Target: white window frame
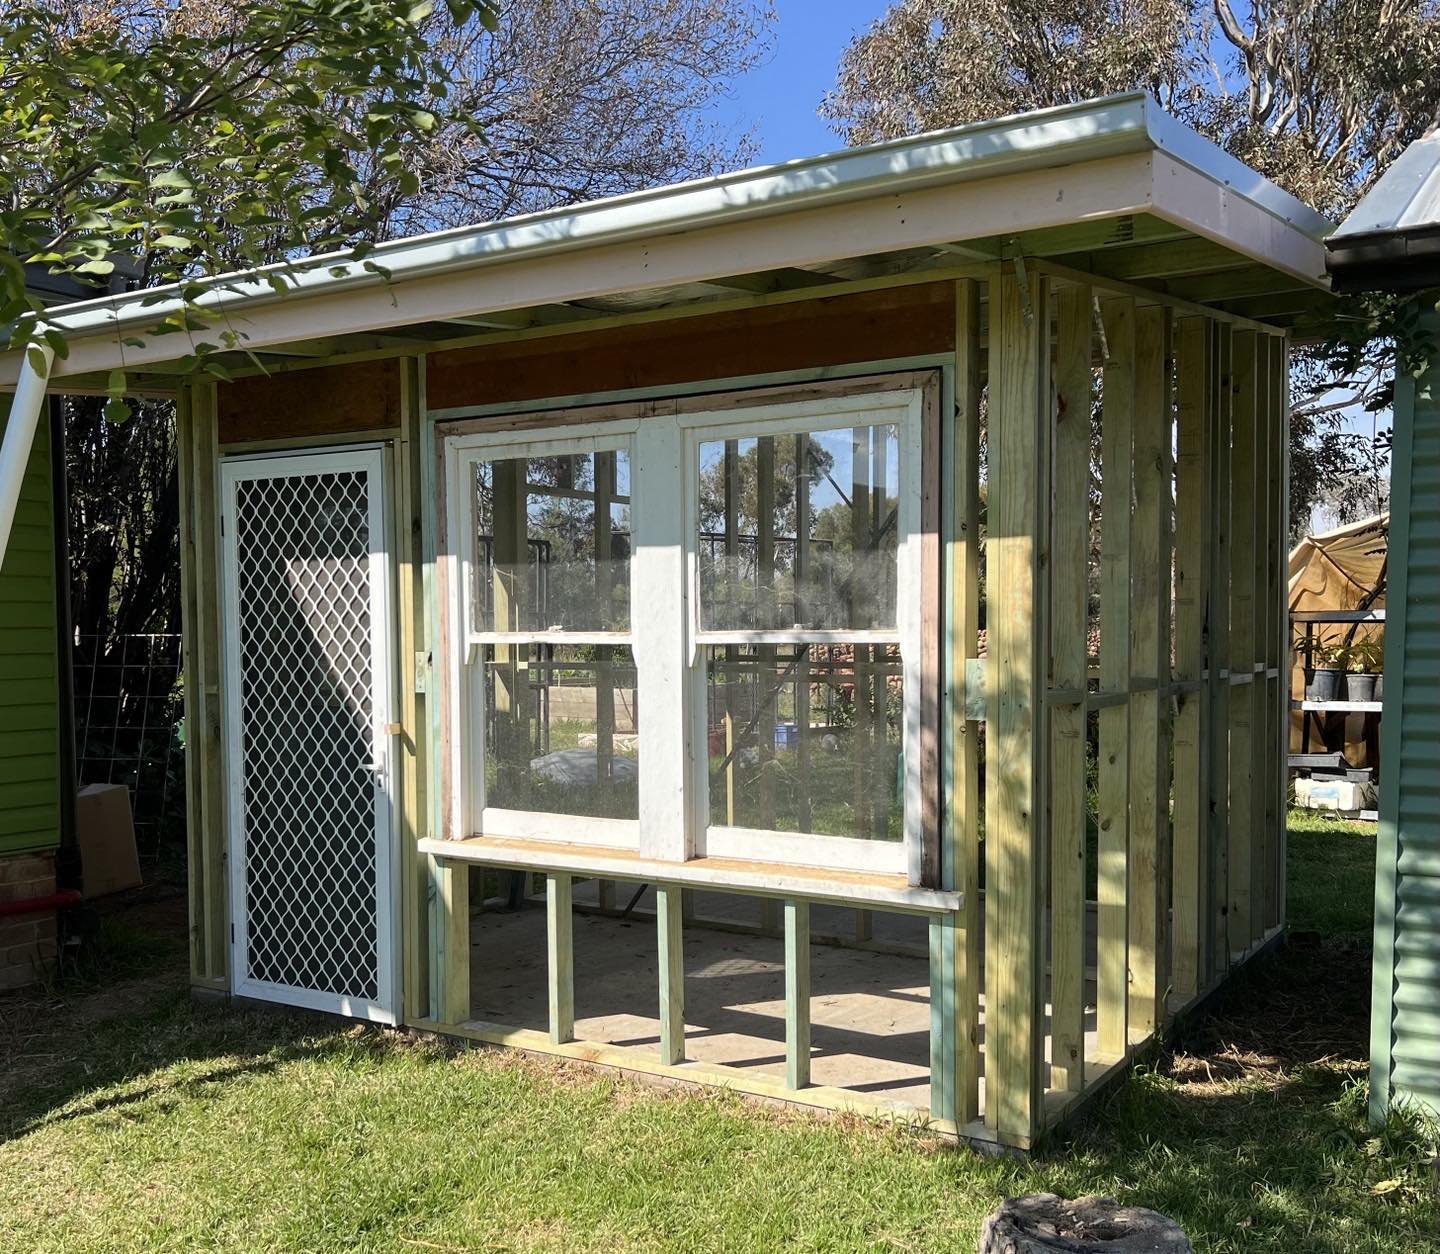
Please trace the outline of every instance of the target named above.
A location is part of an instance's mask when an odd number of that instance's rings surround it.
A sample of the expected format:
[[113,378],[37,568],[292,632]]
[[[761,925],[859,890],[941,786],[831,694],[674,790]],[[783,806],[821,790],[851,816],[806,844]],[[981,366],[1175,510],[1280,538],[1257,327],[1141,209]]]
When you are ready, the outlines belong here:
[[[924,842],[920,792],[921,526],[921,434],[927,383],[892,380],[872,391],[851,389],[794,400],[727,392],[711,401],[646,406],[644,416],[578,422],[562,416],[526,429],[438,431],[442,446],[446,543],[438,557],[445,567],[445,677],[447,718],[448,825],[452,836],[553,842],[639,853],[647,862],[676,863],[705,856],[850,872],[907,875],[909,884],[920,884]],[[894,423],[899,433],[896,627],[892,630],[702,632],[700,625],[698,509],[699,445],[708,440],[803,433]],[[898,644],[901,656],[904,709],[902,733],[904,799],[903,839],[897,842],[710,825],[704,651],[711,645],[804,643]],[[472,630],[474,557],[471,480],[475,461],[618,450],[630,453],[630,630],[626,632],[483,632]],[[469,717],[482,698],[475,662],[486,644],[581,643],[628,645],[635,661],[641,729],[638,820],[601,819],[484,807],[483,720]]]
[[[814,643],[897,644],[901,653],[903,696],[902,748],[904,777],[903,839],[898,842],[710,824],[708,754],[695,751],[689,784],[695,855],[833,868],[845,871],[908,874],[918,884],[923,845],[920,787],[920,624],[921,427],[924,399],[920,388],[904,388],[683,414],[678,421],[686,433],[685,516],[690,655],[691,741],[698,746],[706,744],[708,716],[704,654],[710,646]],[[706,630],[701,623],[699,531],[700,445],[704,443],[885,425],[897,426],[899,449],[898,483],[896,625],[894,630]]]
[[[634,649],[636,592],[633,554],[638,545],[635,533],[635,421],[620,421],[520,432],[510,431],[449,436],[444,441],[447,530],[455,560],[447,609],[452,628],[448,662],[451,735],[452,820],[457,834],[557,842],[623,850],[640,849],[640,820],[582,816],[485,805],[484,753],[483,672],[479,662],[483,648],[496,645],[605,644]],[[476,556],[472,482],[476,463],[556,455],[570,456],[622,451],[627,454],[630,466],[632,528],[631,623],[630,631],[483,631],[473,623]]]

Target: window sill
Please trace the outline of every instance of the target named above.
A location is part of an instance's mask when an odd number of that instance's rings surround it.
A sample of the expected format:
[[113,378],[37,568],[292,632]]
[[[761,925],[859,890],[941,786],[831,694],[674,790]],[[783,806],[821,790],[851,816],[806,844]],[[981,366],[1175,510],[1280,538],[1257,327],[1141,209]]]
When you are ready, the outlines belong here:
[[438,858],[535,871],[548,871],[774,897],[789,897],[921,914],[941,914],[959,911],[964,900],[961,893],[908,886],[904,875],[838,870],[707,856],[683,862],[660,861],[631,852],[556,842],[482,837],[452,841],[428,839],[418,842],[419,852]]

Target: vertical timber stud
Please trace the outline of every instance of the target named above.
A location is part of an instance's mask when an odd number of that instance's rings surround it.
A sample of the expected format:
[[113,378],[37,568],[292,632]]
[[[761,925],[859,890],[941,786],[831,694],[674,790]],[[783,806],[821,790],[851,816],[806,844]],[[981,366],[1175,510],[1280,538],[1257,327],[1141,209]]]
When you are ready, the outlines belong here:
[[1270,484],[1271,504],[1275,521],[1272,539],[1272,577],[1271,604],[1275,619],[1271,639],[1272,643],[1271,664],[1275,671],[1270,698],[1271,715],[1276,721],[1272,743],[1272,794],[1277,815],[1274,827],[1275,847],[1272,853],[1274,881],[1271,926],[1283,926],[1286,918],[1288,750],[1290,721],[1289,703],[1291,666],[1288,610],[1289,406],[1289,337],[1281,336],[1273,340],[1272,411],[1274,422]]
[[1027,288],[1009,268],[991,285],[989,446],[991,463],[987,552],[988,604],[986,839],[986,937],[992,959],[987,965],[987,1118],[1002,1143],[1028,1147],[1040,1128],[1044,1026],[1042,1008],[1044,966],[1041,937],[1044,867],[1043,817],[1037,767],[1041,754],[1041,625],[1037,611],[1045,560],[1049,411],[1047,279],[1031,274]]
[[948,701],[943,748],[947,761],[941,869],[941,887],[963,894],[959,915],[938,917],[931,921],[931,1115],[963,1125],[979,1118],[980,1047],[979,1042],[979,1007],[981,948],[978,737],[979,724],[966,718],[967,671],[978,650],[979,604],[979,488],[980,312],[979,283],[971,278],[956,281],[956,325],[953,426],[947,437],[950,522],[944,584],[949,612],[948,664],[945,668]]
[[807,901],[788,900],[784,903],[786,1046],[786,1086],[791,1089],[802,1089],[810,1084],[811,1050],[810,995],[810,907]]
[[470,863],[448,859],[434,862],[438,888],[435,905],[433,961],[430,976],[434,1013],[441,1024],[450,1025],[466,1022],[470,1017],[470,951],[469,907]]
[[979,518],[980,446],[979,429],[981,352],[979,284],[971,278],[957,282],[955,398],[956,406],[956,552],[951,571],[954,578],[954,624],[960,636],[954,678],[957,696],[952,725],[960,729],[953,744],[955,774],[952,803],[961,808],[954,825],[954,885],[963,895],[954,953],[956,1049],[956,1122],[962,1124],[979,1118],[981,1066],[979,1007],[982,975],[982,942],[979,756],[980,725],[965,716],[969,661],[978,656],[980,531]]
[[1166,943],[1169,804],[1169,731],[1168,696],[1161,700],[1169,679],[1171,408],[1168,367],[1168,309],[1149,305],[1136,311],[1134,417],[1135,510],[1131,536],[1131,629],[1129,902],[1128,909],[1130,986],[1129,1034],[1132,1041],[1148,1037],[1163,1025],[1166,991]]
[[659,886],[655,889],[657,934],[659,951],[660,1049],[662,1063],[673,1065],[683,1062],[685,1057],[684,1022],[684,978],[683,917],[680,888]]
[[1254,558],[1251,569],[1253,618],[1252,681],[1250,686],[1252,739],[1252,816],[1250,945],[1260,943],[1266,931],[1270,896],[1269,853],[1272,843],[1272,824],[1276,818],[1270,787],[1270,764],[1273,753],[1270,732],[1268,673],[1272,619],[1269,573],[1271,544],[1270,527],[1269,471],[1271,435],[1270,355],[1273,337],[1263,334],[1256,336],[1255,462],[1251,496],[1254,504]]
[[1256,539],[1255,481],[1257,413],[1257,333],[1239,329],[1233,333],[1234,398],[1232,416],[1229,669],[1230,693],[1229,710],[1230,732],[1229,784],[1230,804],[1228,949],[1231,962],[1240,959],[1249,948],[1251,935],[1253,852],[1255,821],[1253,694],[1255,643],[1254,579]]
[[574,1040],[573,918],[573,900],[572,875],[565,873],[551,873],[546,876],[548,1003],[548,1025],[551,1044],[559,1044]]
[[1229,681],[1231,448],[1233,328],[1226,322],[1216,326],[1216,382],[1211,420],[1212,559],[1207,618],[1207,673],[1210,702],[1211,759],[1210,781],[1210,866],[1212,917],[1211,982],[1222,977],[1229,967],[1228,915],[1229,911],[1228,869],[1230,820],[1229,795]]
[[207,382],[193,385],[190,415],[191,459],[194,489],[193,505],[195,632],[198,654],[196,705],[188,720],[189,750],[199,758],[201,837],[204,847],[204,927],[206,967],[211,976],[223,980],[230,972],[229,875],[226,835],[228,821],[222,765],[223,700],[219,581],[220,559],[220,506],[218,500],[217,384]]
[[1212,324],[1205,318],[1184,318],[1175,324],[1178,448],[1175,498],[1175,680],[1178,688],[1174,743],[1174,825],[1172,871],[1172,985],[1182,1004],[1194,998],[1204,984],[1210,920],[1208,862],[1208,726],[1203,714],[1209,706],[1201,686],[1204,661],[1204,619],[1208,585],[1205,539],[1209,524],[1207,432],[1213,383]]
[[1050,685],[1053,690],[1049,714],[1051,1009],[1051,1086],[1055,1089],[1078,1093],[1084,1086],[1086,961],[1086,689],[1091,401],[1092,397],[1092,295],[1088,285],[1072,285],[1057,292],[1056,410],[1050,576]]
[[428,879],[426,859],[419,853],[415,843],[426,834],[428,814],[427,775],[428,714],[417,663],[425,636],[421,487],[421,426],[418,359],[400,359],[402,378],[402,429],[395,446],[395,527],[398,584],[396,602],[398,607],[401,741],[399,870],[401,887],[402,1002],[407,1019],[428,1002]]
[[1128,699],[1131,598],[1130,557],[1135,376],[1135,302],[1127,296],[1102,301],[1102,319],[1107,353],[1102,380],[1101,567],[1100,688],[1107,701],[1099,711],[1097,887],[1097,1050],[1102,1062],[1114,1062],[1128,1051],[1128,891],[1130,716]]
[[[187,711],[198,709],[200,686],[197,630],[194,474],[192,431],[192,386],[184,386],[179,390],[176,414],[182,620],[183,694]],[[206,875],[204,829],[205,815],[200,803],[199,755],[192,752],[185,755],[187,861],[191,978],[194,983],[204,985],[212,980],[205,941]]]

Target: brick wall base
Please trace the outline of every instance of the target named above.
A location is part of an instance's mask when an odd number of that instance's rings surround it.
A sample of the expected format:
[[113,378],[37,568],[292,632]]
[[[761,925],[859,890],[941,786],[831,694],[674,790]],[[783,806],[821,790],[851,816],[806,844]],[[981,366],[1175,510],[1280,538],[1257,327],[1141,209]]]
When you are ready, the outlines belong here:
[[[58,950],[57,913],[50,911],[0,916],[0,991],[22,988],[45,978],[53,971]],[[0,857],[0,901],[12,901],[53,894],[56,890],[55,855],[51,852]]]

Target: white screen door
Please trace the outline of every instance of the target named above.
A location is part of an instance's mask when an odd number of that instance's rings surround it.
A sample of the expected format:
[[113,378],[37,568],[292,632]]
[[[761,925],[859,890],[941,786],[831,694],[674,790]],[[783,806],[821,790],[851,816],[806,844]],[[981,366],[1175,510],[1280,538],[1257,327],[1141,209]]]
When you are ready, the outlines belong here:
[[222,464],[227,737],[233,937],[232,986],[234,993],[390,1023],[397,1018],[393,944],[396,901],[392,873],[392,794],[388,735],[391,678],[383,451],[366,449],[228,460]]

